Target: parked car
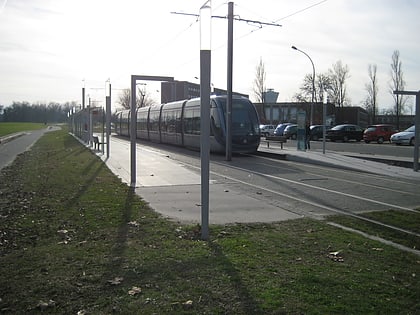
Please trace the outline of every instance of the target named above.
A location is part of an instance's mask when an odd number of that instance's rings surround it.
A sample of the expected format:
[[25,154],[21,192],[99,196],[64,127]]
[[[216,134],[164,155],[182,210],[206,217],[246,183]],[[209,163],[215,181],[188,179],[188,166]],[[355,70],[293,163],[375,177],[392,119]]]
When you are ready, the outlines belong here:
[[405,144],[408,145],[414,145],[415,135],[415,124],[407,129],[401,132],[396,133],[392,135],[390,139],[391,143],[395,143],[397,145]]
[[391,135],[397,132],[397,131],[394,126],[385,124],[377,124],[379,125],[374,125],[368,126],[363,135],[363,139],[366,143],[370,143],[371,141],[375,141],[380,144],[381,144],[385,141],[390,141],[390,139]]
[[274,132],[275,137],[276,136],[283,136],[284,129],[289,125],[291,125],[291,123],[282,123],[278,125],[277,126]]
[[260,134],[265,137],[274,135],[274,132],[276,128],[276,126],[272,125],[260,125]]
[[287,126],[286,127],[283,132],[283,136],[284,136],[288,139],[296,140],[297,136],[297,125],[295,124],[291,124]]
[[[316,141],[322,138],[323,138],[323,125],[314,125],[310,126],[310,132],[311,140]],[[327,127],[327,131],[329,128],[331,127]]]
[[363,130],[360,126],[351,124],[341,124],[343,125],[338,125],[328,130],[327,129],[326,137],[327,139],[332,141],[341,140],[344,142],[351,140],[361,141],[363,138]]

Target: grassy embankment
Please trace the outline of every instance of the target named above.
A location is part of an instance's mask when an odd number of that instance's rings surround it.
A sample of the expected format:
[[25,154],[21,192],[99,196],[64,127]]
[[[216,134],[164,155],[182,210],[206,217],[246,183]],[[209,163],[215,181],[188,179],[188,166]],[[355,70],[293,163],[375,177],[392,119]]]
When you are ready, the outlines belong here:
[[[242,224],[210,227],[210,242],[200,241],[198,226],[182,226],[162,218],[108,170],[104,163],[64,131],[48,133],[28,152],[19,156],[15,162],[0,173],[0,312],[15,314],[43,312],[61,314],[247,314],[418,314],[420,290],[420,258],[416,256],[331,226],[322,221],[303,219],[272,224]],[[411,221],[396,219],[384,213],[386,220],[406,228],[412,228],[412,219],[419,223],[419,215],[410,214]]]
[[42,129],[46,127],[45,124],[41,123],[31,123],[11,122],[0,122],[0,137],[19,132],[24,131],[35,130]]

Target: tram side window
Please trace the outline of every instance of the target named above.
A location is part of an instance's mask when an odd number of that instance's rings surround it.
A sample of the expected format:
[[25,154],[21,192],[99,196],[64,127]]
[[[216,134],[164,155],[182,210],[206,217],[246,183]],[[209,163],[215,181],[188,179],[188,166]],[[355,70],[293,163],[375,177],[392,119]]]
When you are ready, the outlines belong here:
[[153,131],[159,131],[159,112],[157,111],[150,113],[150,130]]
[[147,112],[139,112],[137,118],[137,129],[140,130],[147,130]]
[[211,110],[211,125],[210,134],[213,135],[213,134],[217,136],[223,136],[223,132],[219,114],[216,107],[212,107]]
[[181,110],[179,110],[176,112],[175,123],[175,132],[177,133],[181,133],[182,131],[182,127],[181,112],[182,114]]
[[194,109],[192,110],[188,110],[185,112],[184,123],[184,130],[186,134],[196,134],[196,135],[200,134],[200,110],[198,109]]
[[165,132],[167,131],[168,117],[168,112],[162,112],[161,124],[160,128],[161,132]]
[[173,110],[169,112],[168,112],[166,117],[167,121],[166,120],[167,126],[167,131],[171,133],[174,133],[175,131],[175,116],[176,112]]

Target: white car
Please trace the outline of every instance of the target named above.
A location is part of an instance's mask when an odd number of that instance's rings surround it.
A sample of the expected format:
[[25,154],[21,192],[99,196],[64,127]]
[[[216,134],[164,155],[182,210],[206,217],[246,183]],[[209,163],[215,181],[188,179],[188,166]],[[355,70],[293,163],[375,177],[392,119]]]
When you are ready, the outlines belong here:
[[276,128],[276,126],[272,125],[260,125],[260,130],[261,136],[263,136],[265,137],[274,135],[274,132]]
[[393,134],[390,139],[391,143],[394,143],[398,145],[402,145],[403,144],[412,146],[414,145],[415,133],[415,126],[413,125],[404,131]]

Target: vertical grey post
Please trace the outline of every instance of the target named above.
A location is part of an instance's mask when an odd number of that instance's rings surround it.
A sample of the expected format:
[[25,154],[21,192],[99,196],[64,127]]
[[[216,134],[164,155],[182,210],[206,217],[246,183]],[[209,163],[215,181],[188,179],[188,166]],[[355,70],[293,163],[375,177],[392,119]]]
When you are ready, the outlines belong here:
[[108,87],[108,92],[106,96],[106,155],[107,153],[106,157],[109,158],[110,154],[110,144],[111,124],[111,84],[109,83],[107,89]]
[[88,127],[89,133],[89,139],[90,147],[92,147],[94,146],[93,141],[93,113],[90,104],[90,98],[89,100],[89,123]]
[[326,140],[326,120],[327,102],[327,97],[324,93],[323,100],[323,135],[323,154],[325,154]]
[[416,95],[416,102],[415,123],[415,134],[414,153],[414,157],[413,170],[418,172],[419,168],[419,161],[418,163],[419,157],[420,137],[420,90],[419,90]]
[[130,114],[130,124],[129,128],[130,128],[131,156],[131,182],[130,186],[135,189],[136,183],[136,78],[132,74],[131,79],[131,99],[130,97],[131,104],[130,109],[131,107]]
[[231,162],[232,156],[232,91],[233,69],[233,2],[228,2],[228,39],[227,74],[227,93],[226,116],[226,160]]
[[210,48],[211,38],[211,1],[209,0],[200,8],[200,102],[201,106],[200,111],[200,133],[201,179],[201,236],[203,240],[208,240],[209,236],[209,175],[210,153],[210,114],[211,72],[211,52]]
[[82,87],[82,109],[85,109],[85,87]]

